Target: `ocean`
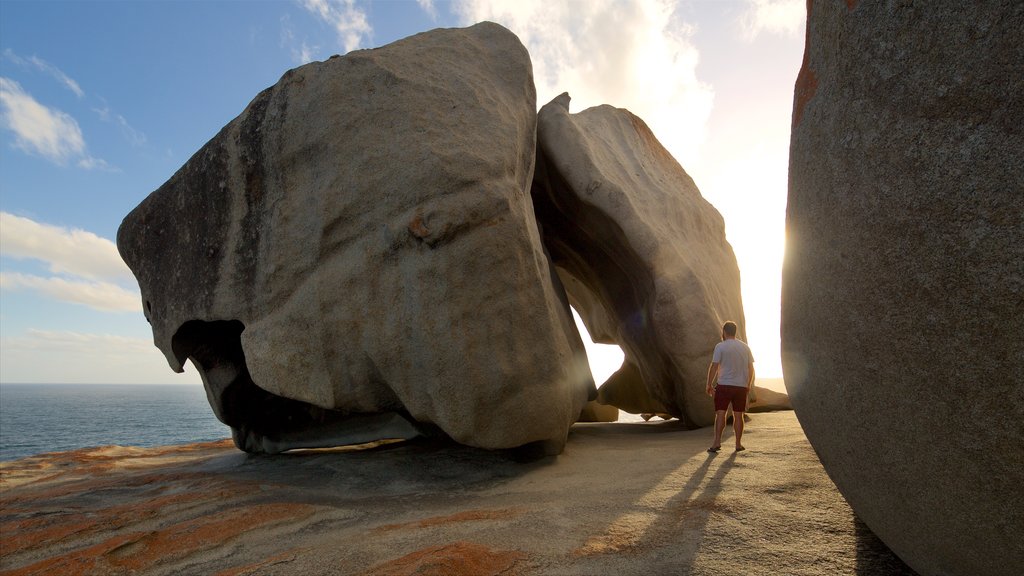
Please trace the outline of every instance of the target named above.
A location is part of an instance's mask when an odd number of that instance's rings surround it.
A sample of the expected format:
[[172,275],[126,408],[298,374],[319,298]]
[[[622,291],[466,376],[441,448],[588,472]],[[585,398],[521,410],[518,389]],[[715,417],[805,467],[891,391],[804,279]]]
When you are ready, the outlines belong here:
[[0,461],[7,461],[40,453],[109,445],[148,447],[223,439],[231,436],[230,428],[217,420],[207,400],[203,386],[189,385],[0,384]]
[[[198,385],[0,384],[0,461],[7,461],[41,453],[111,445],[148,447],[217,440],[231,437],[231,429],[217,420],[207,400],[203,387]],[[781,379],[758,380],[758,385],[785,392]],[[642,422],[639,416],[620,411],[619,423]]]

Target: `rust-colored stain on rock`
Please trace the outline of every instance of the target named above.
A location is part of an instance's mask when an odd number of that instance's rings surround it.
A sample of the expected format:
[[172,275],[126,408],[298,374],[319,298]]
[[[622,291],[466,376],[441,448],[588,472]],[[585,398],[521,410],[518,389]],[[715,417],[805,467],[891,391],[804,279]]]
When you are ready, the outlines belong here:
[[381,531],[389,531],[410,528],[424,528],[469,521],[490,520],[504,520],[513,518],[522,514],[522,510],[511,508],[492,510],[469,510],[450,515],[433,517],[413,522],[383,525],[376,530]]
[[310,548],[294,548],[256,562],[219,571],[213,576],[244,576],[257,570],[290,562],[310,551]]
[[792,129],[798,128],[803,115],[804,109],[816,92],[818,80],[814,71],[810,65],[810,19],[813,9],[813,0],[807,0],[807,21],[805,35],[805,46],[802,64],[795,84],[794,95],[794,103],[792,123]]
[[135,503],[110,507],[86,514],[71,512],[60,513],[4,522],[0,526],[0,531],[4,536],[3,553],[7,554],[20,552],[58,543],[67,538],[84,538],[98,533],[115,531],[145,520],[156,518],[170,510],[178,510],[202,502],[221,501],[234,495],[230,490],[213,490],[211,491],[171,494]]
[[313,506],[301,504],[277,503],[236,508],[184,521],[160,530],[119,535],[93,546],[41,561],[16,570],[5,572],[3,576],[28,576],[54,574],[78,575],[131,573],[150,568],[164,561],[182,558],[197,552],[217,547],[246,531],[286,520],[301,519],[313,513]]
[[430,233],[429,229],[425,225],[421,215],[417,214],[408,224],[408,228],[411,234],[420,239],[425,239]]
[[364,572],[364,576],[510,576],[518,573],[517,566],[527,556],[519,551],[496,550],[474,542],[458,541],[450,544],[435,546],[415,551],[400,558],[379,564]]
[[95,477],[116,471],[143,468],[160,463],[166,463],[177,458],[211,457],[233,447],[233,442],[227,439],[219,441],[195,443],[185,445],[148,448],[113,446],[86,448],[66,452],[46,453],[5,463],[0,466],[0,488],[6,489],[40,483],[53,487],[58,485],[58,481],[64,481],[86,477]]

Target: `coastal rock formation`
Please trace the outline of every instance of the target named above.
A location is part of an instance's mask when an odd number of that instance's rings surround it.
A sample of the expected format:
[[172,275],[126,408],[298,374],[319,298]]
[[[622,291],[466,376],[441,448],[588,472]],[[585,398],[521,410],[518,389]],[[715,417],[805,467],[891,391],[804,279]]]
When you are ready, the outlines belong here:
[[760,576],[765,574],[913,576],[862,524],[823,470],[792,412],[757,415],[757,431],[744,454],[707,456],[707,430],[686,431],[674,421],[649,425],[593,424],[574,428],[566,450],[554,465],[524,465],[502,455],[455,444],[398,443],[381,450],[366,446],[323,451],[298,451],[271,458],[241,458],[227,442],[155,448],[105,447],[47,454],[0,464],[0,573],[21,576],[141,574],[226,575],[436,575],[455,576],[673,574]]
[[974,2],[968,10],[957,0],[937,0],[925,3],[817,2],[810,6],[804,64],[797,81],[790,160],[786,258],[783,287],[782,342],[786,385],[800,422],[830,476],[861,519],[905,561],[922,574],[1019,574],[1024,566],[1024,400],[1024,164],[1024,58],[1024,3],[1005,1]]
[[460,443],[492,449],[534,446],[549,454],[561,451],[569,428],[595,391],[583,347],[571,317],[568,302],[541,243],[529,192],[534,172],[536,109],[532,69],[527,51],[510,31],[489,22],[467,28],[429,31],[378,49],[358,51],[291,70],[250,105],[123,220],[118,233],[118,249],[138,279],[155,342],[176,371],[188,357],[198,367],[217,417],[232,427],[238,447],[256,452],[411,436],[436,427]]
[[748,400],[746,412],[747,414],[778,411],[793,410],[792,406],[788,396],[784,393],[778,392],[771,389],[754,385],[754,391],[753,398],[748,396]]
[[600,403],[596,400],[592,400],[585,405],[577,420],[579,422],[617,422],[619,415],[619,410],[616,406]]
[[724,321],[735,320],[740,328],[739,337],[745,339],[739,272],[732,249],[726,241],[722,216],[701,194],[678,162],[663,148],[643,121],[625,110],[603,105],[570,115],[568,94],[563,94],[540,109],[537,128],[538,160],[532,195],[545,242],[554,263],[580,281],[614,323],[614,339],[636,367],[650,396],[690,427],[709,425],[715,415],[711,400],[704,392],[708,364]]
[[652,397],[645,384],[638,367],[627,358],[618,370],[610,376],[606,382],[602,384],[598,391],[597,402],[613,406],[633,414],[642,414],[646,413],[659,414],[667,414],[668,410],[663,404]]

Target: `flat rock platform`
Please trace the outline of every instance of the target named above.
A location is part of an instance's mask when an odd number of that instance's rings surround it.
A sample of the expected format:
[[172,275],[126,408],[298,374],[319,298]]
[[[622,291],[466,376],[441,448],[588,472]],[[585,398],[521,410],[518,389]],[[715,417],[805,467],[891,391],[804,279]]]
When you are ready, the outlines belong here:
[[707,454],[711,429],[686,431],[675,422],[575,424],[563,455],[522,463],[508,455],[437,442],[383,444],[369,448],[290,452],[275,456],[250,456],[235,449],[229,441],[157,448],[108,447],[42,455],[0,464],[0,575],[66,574],[354,575],[580,575],[685,574],[896,575],[913,573],[857,519],[822,468],[792,411],[750,415],[744,436],[745,452],[733,452],[731,429],[719,454]]

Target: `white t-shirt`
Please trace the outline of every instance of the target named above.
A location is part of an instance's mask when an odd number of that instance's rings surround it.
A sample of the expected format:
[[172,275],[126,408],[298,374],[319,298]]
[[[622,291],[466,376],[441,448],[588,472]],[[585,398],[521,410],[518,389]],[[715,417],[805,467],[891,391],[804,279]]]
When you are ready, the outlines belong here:
[[720,341],[715,347],[712,361],[719,364],[718,385],[746,387],[749,379],[748,365],[753,362],[753,357],[749,347],[743,342],[734,338]]

